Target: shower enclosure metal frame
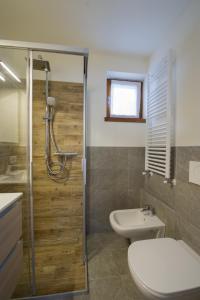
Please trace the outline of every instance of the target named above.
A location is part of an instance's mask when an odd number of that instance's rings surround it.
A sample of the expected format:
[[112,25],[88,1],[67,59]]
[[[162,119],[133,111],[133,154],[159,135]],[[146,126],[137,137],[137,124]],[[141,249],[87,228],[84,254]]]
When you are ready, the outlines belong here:
[[[29,167],[28,182],[29,186],[30,216],[30,228],[31,250],[31,282],[32,294],[35,295],[37,289],[35,281],[35,260],[34,237],[34,220],[33,209],[34,201],[33,197],[32,180],[32,99],[32,91],[33,79],[32,75],[33,69],[33,51],[42,51],[47,52],[64,54],[82,56],[83,58],[83,87],[84,91],[83,102],[83,157],[82,161],[83,183],[84,181],[83,188],[83,260],[85,264],[85,275],[86,281],[85,286],[87,287],[83,290],[55,294],[55,296],[62,295],[69,295],[79,293],[83,293],[88,291],[88,281],[87,262],[86,239],[86,108],[87,86],[87,71],[89,51],[87,48],[80,48],[54,44],[48,44],[28,42],[21,41],[5,40],[0,40],[0,47],[11,48],[16,49],[27,50],[28,54],[27,71],[26,79],[27,83],[28,111],[28,153]],[[37,299],[41,298],[41,296],[34,296],[31,298]],[[49,298],[49,295],[43,296],[42,295],[42,299]],[[30,297],[20,298],[21,299],[30,299]]]

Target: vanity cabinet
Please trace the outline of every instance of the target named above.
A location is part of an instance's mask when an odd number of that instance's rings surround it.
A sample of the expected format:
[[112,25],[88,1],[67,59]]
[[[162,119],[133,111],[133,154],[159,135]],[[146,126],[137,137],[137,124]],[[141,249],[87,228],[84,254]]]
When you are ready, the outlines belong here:
[[21,273],[22,264],[23,256],[23,243],[21,238],[22,236],[22,216],[21,199],[22,193],[4,193],[0,195],[0,299],[5,300],[10,299],[14,291]]

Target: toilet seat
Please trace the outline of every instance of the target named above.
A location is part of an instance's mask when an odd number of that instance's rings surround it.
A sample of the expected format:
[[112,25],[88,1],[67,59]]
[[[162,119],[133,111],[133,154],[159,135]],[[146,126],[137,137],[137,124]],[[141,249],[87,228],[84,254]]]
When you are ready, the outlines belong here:
[[134,279],[144,293],[151,295],[155,299],[174,299],[187,294],[198,294],[200,300],[200,257],[188,246],[182,241],[177,241],[170,238],[162,238],[160,239],[156,239],[140,241],[134,243],[129,246],[128,253],[128,262],[130,271]]

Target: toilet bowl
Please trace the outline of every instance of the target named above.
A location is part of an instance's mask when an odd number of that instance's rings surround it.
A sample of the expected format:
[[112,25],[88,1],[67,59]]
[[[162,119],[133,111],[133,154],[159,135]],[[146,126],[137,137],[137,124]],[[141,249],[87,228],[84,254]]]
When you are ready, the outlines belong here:
[[130,272],[134,281],[146,299],[150,299],[185,300],[200,300],[200,258],[185,242],[176,240],[169,238],[161,238],[159,239],[155,239],[135,242],[129,246],[128,253],[128,263]]

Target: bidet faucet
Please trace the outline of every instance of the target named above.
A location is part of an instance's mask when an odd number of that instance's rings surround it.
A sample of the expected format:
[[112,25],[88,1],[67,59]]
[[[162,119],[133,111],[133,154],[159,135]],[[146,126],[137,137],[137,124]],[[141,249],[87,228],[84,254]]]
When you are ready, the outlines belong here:
[[154,215],[155,214],[155,210],[152,205],[146,204],[148,205],[143,206],[145,207],[140,210],[143,212],[145,212],[143,213],[147,215],[148,214]]

